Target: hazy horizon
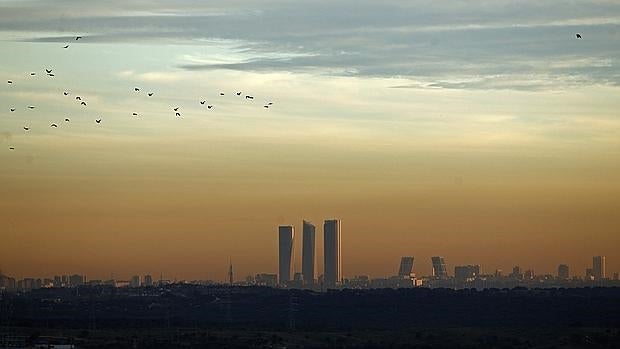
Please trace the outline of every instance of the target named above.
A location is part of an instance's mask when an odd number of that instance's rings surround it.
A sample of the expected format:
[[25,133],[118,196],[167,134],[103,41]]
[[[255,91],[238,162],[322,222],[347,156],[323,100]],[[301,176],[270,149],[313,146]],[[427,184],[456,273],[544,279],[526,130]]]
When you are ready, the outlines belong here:
[[[413,255],[417,275],[430,275],[432,255],[444,256],[451,275],[455,265],[480,264],[486,274],[500,268],[507,274],[515,264],[540,274],[555,274],[559,263],[569,264],[571,275],[583,275],[595,255],[607,256],[607,274],[620,271],[620,68],[620,2],[599,0],[568,3],[557,1],[386,1],[217,2],[171,1],[0,1],[0,268],[7,274],[20,277],[80,273],[96,279],[146,274],[183,279],[226,279],[229,258],[233,260],[237,279],[253,273],[277,273],[277,226],[290,223],[296,227],[296,266],[301,271],[301,221],[306,218],[317,226],[317,275],[322,273],[323,219],[342,219],[343,274],[380,276],[396,274],[400,256]],[[75,101],[78,95],[89,103],[85,108]],[[174,107],[180,107],[182,118],[175,117]]]

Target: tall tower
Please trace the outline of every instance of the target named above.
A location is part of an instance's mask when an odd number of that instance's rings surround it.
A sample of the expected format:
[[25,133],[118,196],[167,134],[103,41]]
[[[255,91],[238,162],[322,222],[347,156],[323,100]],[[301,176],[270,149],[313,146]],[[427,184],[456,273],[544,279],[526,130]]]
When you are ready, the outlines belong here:
[[446,265],[443,257],[437,256],[433,256],[432,258],[431,256],[432,266],[433,276],[439,279],[447,279],[448,277]]
[[229,275],[229,285],[232,286],[234,282],[233,266],[232,261],[230,261],[229,266],[228,277]]
[[315,226],[311,223],[304,220],[303,223],[303,231],[302,262],[302,272],[304,285],[311,287],[313,286],[315,278]]
[[398,275],[401,278],[410,278],[412,274],[413,270],[414,262],[414,257],[412,256],[406,256],[401,258]]
[[604,279],[606,276],[606,260],[605,256],[596,256],[594,257],[593,258],[593,270],[594,278],[598,280]]
[[341,224],[340,220],[334,219],[332,220],[326,220],[324,223],[324,280],[326,288],[336,288],[340,283],[342,278],[341,233]]
[[291,279],[291,275],[293,263],[294,241],[294,226],[280,226],[279,229],[279,284],[284,285],[288,283]]

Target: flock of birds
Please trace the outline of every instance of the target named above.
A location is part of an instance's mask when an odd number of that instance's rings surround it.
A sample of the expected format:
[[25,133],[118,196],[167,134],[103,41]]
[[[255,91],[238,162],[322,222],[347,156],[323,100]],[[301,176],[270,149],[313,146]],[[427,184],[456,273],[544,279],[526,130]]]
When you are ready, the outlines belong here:
[[[83,100],[81,96],[76,96],[75,99],[81,106],[85,107],[87,106],[87,102]],[[209,104],[208,105],[206,100],[199,100],[200,105],[206,105],[208,109],[213,109],[215,105]],[[174,107],[173,110],[176,117],[180,118],[182,115],[180,111],[180,107]],[[53,69],[46,69],[45,70],[47,76],[54,77]],[[262,106],[267,109],[273,105],[273,102],[268,102]],[[245,94],[244,97],[247,100],[253,100],[254,96]],[[576,33],[575,35],[576,39],[582,39],[582,33]],[[100,117],[94,120],[96,124],[101,124],[102,118]],[[135,87],[133,92],[139,93],[142,89],[139,87]],[[58,128],[58,123],[53,123],[49,126],[52,128]],[[154,92],[147,92],[147,97],[154,97]],[[24,126],[23,128],[25,132],[31,131],[29,126]],[[74,41],[78,41],[84,37],[81,36],[76,36]],[[10,109],[11,113],[16,111],[16,107],[11,107]],[[62,47],[63,49],[67,49],[71,46],[68,44]],[[236,96],[242,96],[242,92],[235,92]],[[133,111],[132,116],[136,117],[140,115]],[[64,91],[63,96],[69,96],[69,92]],[[69,123],[70,119],[65,117],[64,122]],[[15,150],[15,146],[10,146],[8,150]],[[9,85],[13,84],[13,80],[7,80]],[[27,106],[28,109],[35,109],[35,106]],[[225,92],[220,92],[219,95],[224,96]],[[35,76],[35,71],[29,74]]]
[[[246,94],[245,95],[240,90],[233,93],[239,97],[243,97],[247,100],[254,100],[254,96]],[[80,106],[87,107],[87,102],[80,96],[75,96],[75,101],[79,103]],[[175,117],[180,118],[182,117],[180,107],[177,106],[172,108]],[[214,104],[207,104],[207,100],[199,100],[200,105],[205,105],[210,110],[214,108]],[[49,77],[54,77],[53,69],[45,68],[45,74]],[[273,102],[268,102],[263,105],[263,108],[268,109],[273,105]],[[93,121],[97,124],[101,124],[103,119],[100,116]],[[23,126],[23,131],[28,132],[32,129],[28,126]],[[134,92],[138,93],[142,92],[140,87],[134,87]],[[50,128],[57,128],[60,126],[56,123],[51,123]],[[152,97],[156,94],[153,92],[147,92],[147,97]],[[14,80],[7,80],[7,85],[14,85]],[[17,108],[12,107],[8,109],[12,113],[16,112]],[[63,94],[66,98],[71,94],[64,90]],[[75,36],[75,42],[83,38],[82,36]],[[140,115],[136,112],[132,112],[132,117],[137,117]],[[26,108],[32,110],[36,108],[33,104]],[[71,122],[70,118],[65,118],[63,122],[68,123]],[[63,49],[67,49],[71,46],[68,44],[62,47]],[[31,72],[29,76],[36,76],[36,72]],[[225,92],[220,92],[218,96],[225,96]],[[9,150],[15,150],[15,146],[9,146]]]

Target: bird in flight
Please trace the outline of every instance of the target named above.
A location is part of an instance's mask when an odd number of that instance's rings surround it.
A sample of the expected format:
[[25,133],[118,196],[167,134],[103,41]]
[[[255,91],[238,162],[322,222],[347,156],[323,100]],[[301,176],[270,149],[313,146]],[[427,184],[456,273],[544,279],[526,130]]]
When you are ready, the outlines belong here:
[[35,106],[28,106],[29,109],[35,109]]
[[200,104],[203,105],[207,102],[205,101],[200,101]]
[[22,128],[26,131],[29,131],[31,129],[28,127],[24,127]]
[[208,105],[208,107],[207,105],[208,109],[212,109],[213,107],[213,105]]
[[580,33],[576,33],[576,35],[575,35],[577,39],[582,39],[582,37]]
[[65,45],[67,46],[63,46],[64,49],[68,49],[70,45]]
[[264,105],[264,108],[269,108],[269,105]]
[[153,94],[155,93],[151,92],[147,94],[149,97],[153,96]]
[[59,126],[57,124],[53,123],[49,126],[51,127],[56,128]]
[[225,94],[222,92],[220,92],[220,96],[224,96]]
[[7,81],[8,84],[12,84],[14,82],[10,80]]
[[16,109],[14,108],[10,108],[10,109],[11,112],[15,112]]
[[81,105],[86,106],[87,106],[87,103],[83,101],[82,100]]
[[75,99],[77,100],[81,100],[81,97],[80,96],[76,96]]
[[97,119],[94,121],[98,124],[100,124],[102,120],[103,119]]
[[70,119],[69,118],[65,118],[64,121],[66,122],[70,122]]
[[269,102],[268,105],[273,105],[273,102]]
[[181,114],[178,112],[175,113],[176,117],[181,117]]
[[245,98],[248,99],[254,99],[254,97],[249,95],[246,95]]
[[54,77],[55,75],[50,73],[46,74],[51,77]]
[[31,72],[30,74],[31,76],[35,76],[37,74],[35,72]]
[[138,114],[134,112],[134,113],[131,114],[134,116],[138,116]]
[[51,73],[52,73],[52,69],[45,69],[48,74]]
[[82,36],[78,36],[74,39],[77,41],[82,38]]
[[9,150],[13,150],[16,148],[12,147],[9,147]]
[[239,96],[240,96],[242,92],[237,92],[236,95]]
[[69,93],[67,92],[63,92],[63,93],[64,96],[68,96]]
[[174,108],[174,111],[178,111],[179,107],[175,107],[177,108]]
[[135,87],[134,90],[135,91],[137,92],[141,90],[137,87]]

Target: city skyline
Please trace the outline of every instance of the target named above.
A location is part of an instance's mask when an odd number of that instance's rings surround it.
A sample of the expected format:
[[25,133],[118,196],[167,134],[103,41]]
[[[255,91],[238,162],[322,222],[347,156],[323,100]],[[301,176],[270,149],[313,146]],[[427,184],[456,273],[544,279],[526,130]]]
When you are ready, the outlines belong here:
[[[274,225],[296,223],[304,219],[320,224],[325,217],[337,217],[346,223],[341,266],[345,274],[384,275],[393,269],[393,258],[410,255],[423,262],[434,256],[446,256],[446,263],[509,270],[515,265],[551,274],[561,262],[580,272],[591,265],[591,256],[607,255],[607,270],[620,270],[620,182],[620,98],[620,14],[620,3],[612,1],[473,1],[455,4],[423,0],[317,2],[160,0],[152,3],[134,0],[105,2],[93,1],[0,0],[0,189],[0,267],[16,275],[52,274],[63,270],[95,275],[123,274],[127,270],[175,275],[181,278],[227,279],[227,263],[232,257],[237,275],[270,270],[279,263],[272,251]],[[324,257],[317,247],[316,270],[323,270]],[[292,265],[302,269],[301,253],[296,253]],[[420,262],[419,273],[430,274],[430,265]],[[322,234],[316,234],[316,246],[324,246]]]

